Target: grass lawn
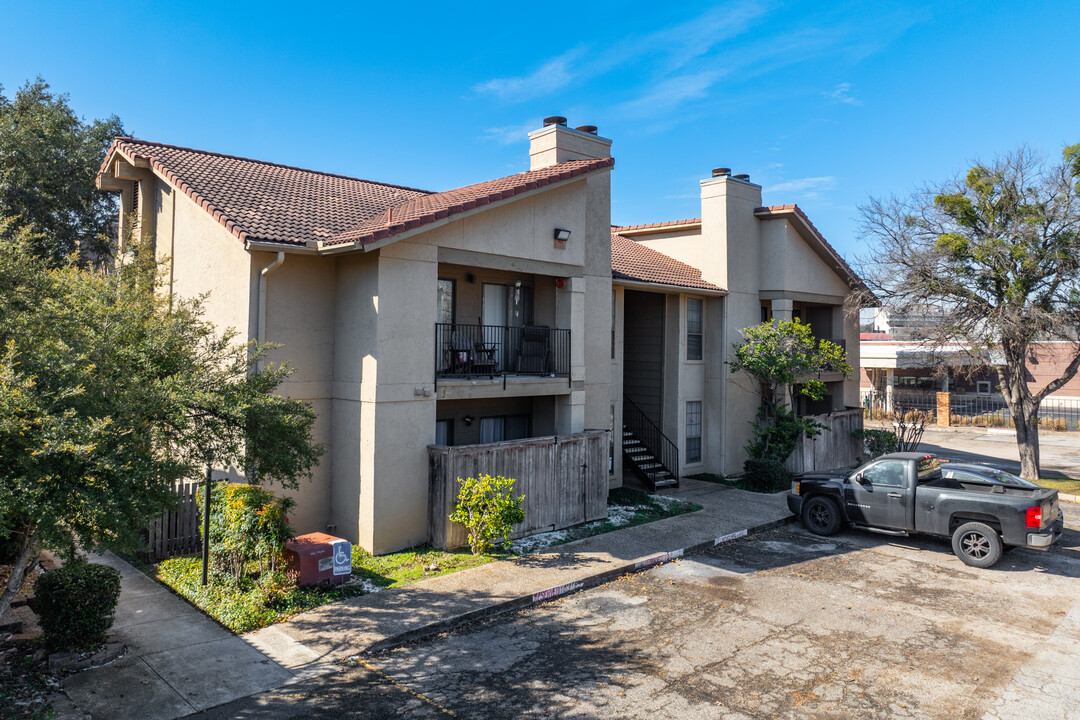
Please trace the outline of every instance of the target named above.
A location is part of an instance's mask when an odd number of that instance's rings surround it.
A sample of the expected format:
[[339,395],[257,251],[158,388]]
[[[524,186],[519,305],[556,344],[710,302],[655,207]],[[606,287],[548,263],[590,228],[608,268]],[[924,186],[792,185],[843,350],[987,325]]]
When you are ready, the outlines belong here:
[[[509,556],[497,553],[473,556],[467,548],[451,551],[440,551],[425,545],[375,557],[359,547],[353,547],[352,584],[333,588],[268,587],[250,576],[238,584],[217,579],[206,586],[201,585],[201,558],[184,557],[165,560],[153,567],[134,561],[145,573],[155,577],[234,632],[242,633],[280,622],[298,613],[347,598],[483,565]],[[519,555],[603,533],[699,510],[701,506],[671,498],[649,495],[641,491],[620,488],[609,493],[608,518],[559,531],[546,533],[514,541],[513,552]]]
[[1080,494],[1080,480],[1062,477],[1049,478],[1043,474],[1038,483],[1046,487],[1057,489],[1061,493],[1071,494],[1075,495]]
[[249,577],[237,584],[214,579],[205,586],[201,586],[201,559],[197,557],[182,557],[165,560],[150,570],[159,580],[234,632],[243,633],[276,623],[300,612],[349,597],[364,594],[363,587],[357,586],[330,588],[268,587]]

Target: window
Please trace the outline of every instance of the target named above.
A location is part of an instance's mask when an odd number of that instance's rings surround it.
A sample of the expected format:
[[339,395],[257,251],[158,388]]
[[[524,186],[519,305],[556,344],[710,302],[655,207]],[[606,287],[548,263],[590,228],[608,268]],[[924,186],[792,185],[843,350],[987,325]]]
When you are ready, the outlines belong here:
[[491,443],[525,438],[529,437],[529,416],[524,414],[499,416],[480,418],[480,443]]
[[611,308],[611,359],[615,359],[616,333],[616,291],[612,289],[611,300],[612,303]]
[[703,327],[703,299],[687,298],[687,354],[686,359],[690,361],[697,360],[702,360],[703,355],[702,351],[703,347],[702,337]]
[[454,322],[455,306],[455,281],[450,279],[439,279],[437,287],[437,323],[451,324]]
[[449,446],[453,444],[453,420],[438,420],[436,423],[435,445]]
[[686,406],[686,464],[700,463],[702,458],[701,447],[702,401],[689,401]]
[[977,395],[991,395],[991,381],[977,381]]
[[903,479],[904,463],[901,461],[884,461],[872,466],[863,472],[863,476],[866,480],[875,485],[903,487]]

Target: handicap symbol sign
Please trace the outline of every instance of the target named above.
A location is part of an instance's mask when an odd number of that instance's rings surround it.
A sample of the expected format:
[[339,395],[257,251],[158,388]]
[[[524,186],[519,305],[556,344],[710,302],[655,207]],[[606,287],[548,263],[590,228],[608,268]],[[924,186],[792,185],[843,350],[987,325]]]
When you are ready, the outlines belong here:
[[333,575],[338,576],[351,574],[351,544],[346,540],[341,540],[332,544],[333,556]]

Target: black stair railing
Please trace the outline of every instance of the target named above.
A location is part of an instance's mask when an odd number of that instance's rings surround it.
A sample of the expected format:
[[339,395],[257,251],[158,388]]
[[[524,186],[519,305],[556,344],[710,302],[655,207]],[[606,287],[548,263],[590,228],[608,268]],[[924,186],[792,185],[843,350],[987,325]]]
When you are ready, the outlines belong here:
[[661,465],[671,473],[674,480],[678,481],[679,475],[679,452],[677,447],[643,411],[628,397],[624,395],[623,416],[623,423],[652,454]]

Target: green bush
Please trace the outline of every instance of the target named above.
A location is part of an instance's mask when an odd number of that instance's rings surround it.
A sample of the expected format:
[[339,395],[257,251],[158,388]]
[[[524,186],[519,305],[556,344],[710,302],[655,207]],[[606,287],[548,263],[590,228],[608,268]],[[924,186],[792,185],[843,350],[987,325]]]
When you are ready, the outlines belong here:
[[[285,542],[295,535],[288,523],[287,515],[296,503],[289,497],[278,498],[269,490],[256,485],[216,483],[212,490],[210,522],[210,548],[214,570],[237,582],[243,578],[250,565],[256,563],[260,571],[275,572],[281,561]],[[198,494],[200,512],[203,511],[204,491]]]
[[120,591],[120,573],[114,568],[79,560],[67,563],[58,569],[44,573],[37,581],[35,588],[36,608],[46,646],[52,650],[63,650],[80,652],[92,649],[106,642],[108,630],[113,622],[113,614],[118,602]]
[[852,432],[853,437],[863,442],[871,460],[884,454],[896,452],[898,445],[898,438],[894,432],[883,429],[867,429],[863,428]]
[[522,504],[525,496],[513,497],[512,490],[515,480],[499,476],[495,478],[485,474],[479,478],[457,479],[461,486],[455,508],[448,518],[466,527],[469,532],[470,547],[474,555],[484,553],[492,547],[492,541],[500,539],[504,547],[509,544],[509,537],[513,525],[522,522],[525,516]]
[[158,566],[158,578],[172,589],[234,632],[243,633],[279,622],[297,613],[332,602],[362,594],[362,590],[354,586],[330,588],[297,588],[281,571],[265,573],[258,578],[244,577],[238,582],[212,582],[205,586],[201,585],[201,563],[199,559],[187,557],[164,560]]
[[791,474],[784,468],[783,463],[774,457],[767,457],[760,458],[748,458],[744,463],[744,469],[743,482],[749,490],[757,492],[777,492],[785,488],[790,484]]

